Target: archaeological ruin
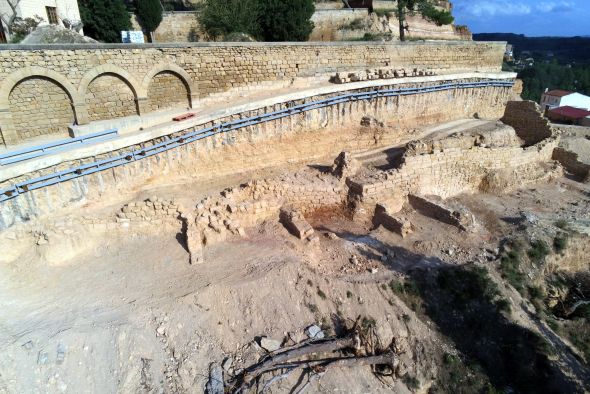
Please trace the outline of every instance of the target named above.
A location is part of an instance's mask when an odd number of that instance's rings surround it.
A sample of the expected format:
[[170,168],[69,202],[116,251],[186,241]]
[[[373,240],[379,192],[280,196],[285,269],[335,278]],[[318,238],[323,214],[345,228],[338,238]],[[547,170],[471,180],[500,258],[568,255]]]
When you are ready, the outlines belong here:
[[[458,385],[480,392],[494,387],[523,393],[535,383],[553,392],[580,392],[590,382],[583,347],[560,339],[572,327],[564,320],[580,306],[571,284],[587,264],[589,162],[578,147],[585,138],[580,130],[566,131],[549,123],[536,103],[521,100],[522,85],[515,73],[502,71],[505,43],[455,40],[398,43],[358,42],[33,45],[8,45],[0,51],[0,259],[0,295],[6,303],[0,337],[6,355],[0,357],[0,392],[212,392],[315,392],[451,392]],[[558,324],[541,317],[546,297],[552,298],[552,313],[561,313]],[[564,271],[559,280],[543,281],[544,276]]]

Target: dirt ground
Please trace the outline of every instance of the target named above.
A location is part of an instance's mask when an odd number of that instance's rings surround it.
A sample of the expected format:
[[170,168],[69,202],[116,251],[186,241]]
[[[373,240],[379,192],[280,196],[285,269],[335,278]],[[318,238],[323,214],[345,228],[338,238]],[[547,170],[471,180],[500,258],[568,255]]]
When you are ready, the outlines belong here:
[[[353,221],[345,211],[335,208],[314,212],[305,217],[320,236],[318,245],[311,246],[292,236],[279,222],[269,221],[247,229],[245,237],[235,237],[205,249],[204,264],[189,265],[189,254],[176,226],[159,226],[140,231],[114,230],[106,233],[86,228],[73,228],[67,239],[39,244],[32,235],[28,240],[2,238],[3,252],[0,256],[0,348],[0,393],[174,393],[205,392],[211,364],[226,361],[226,373],[234,374],[254,363],[266,352],[256,342],[262,336],[288,343],[306,340],[305,328],[317,323],[328,335],[338,335],[344,325],[361,317],[371,322],[381,343],[398,342],[400,366],[397,377],[377,377],[368,366],[328,370],[306,388],[308,392],[372,393],[389,392],[472,392],[488,389],[511,390],[520,383],[492,373],[471,343],[458,337],[451,318],[460,311],[434,310],[426,288],[421,299],[414,290],[396,292],[394,284],[411,279],[417,283],[445,270],[472,265],[486,268],[512,311],[496,315],[505,328],[540,332],[554,350],[543,362],[563,392],[582,392],[590,388],[590,374],[581,352],[534,315],[532,304],[501,278],[502,245],[512,237],[551,238],[559,231],[556,222],[567,222],[583,245],[590,228],[590,186],[564,178],[501,195],[489,194],[462,195],[452,200],[466,207],[475,217],[476,227],[466,232],[405,207],[403,213],[413,225],[413,232],[405,238],[367,222]],[[173,196],[186,205],[193,205],[204,196],[254,178],[309,169],[308,164],[329,165],[331,158],[324,163],[309,163],[228,178],[204,184],[186,184],[176,179],[172,185],[150,187],[125,200],[155,194],[165,198]],[[267,392],[293,392],[304,385],[308,375],[295,374],[273,384]],[[72,215],[113,215],[123,201],[107,205],[95,203]],[[553,255],[546,258],[559,265],[566,257]],[[489,337],[484,348],[500,339]],[[443,311],[450,320],[440,319]]]

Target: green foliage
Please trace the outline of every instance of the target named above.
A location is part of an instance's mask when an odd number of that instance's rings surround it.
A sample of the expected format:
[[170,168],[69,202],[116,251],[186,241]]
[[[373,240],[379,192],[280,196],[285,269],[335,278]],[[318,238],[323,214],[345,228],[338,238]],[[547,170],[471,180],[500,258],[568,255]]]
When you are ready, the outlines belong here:
[[317,292],[318,296],[323,300],[325,300],[327,297],[325,293],[318,287]]
[[403,378],[403,381],[406,386],[410,389],[413,390],[417,390],[420,388],[420,384],[419,380],[415,377],[407,375],[406,374]]
[[199,23],[205,33],[212,39],[216,40],[222,38],[231,33],[245,33],[257,38],[259,37],[261,33],[258,21],[259,11],[258,0],[205,0],[202,11],[198,14]]
[[261,37],[265,41],[306,41],[311,33],[314,26],[311,18],[315,10],[315,6],[313,0],[258,0],[259,6],[259,20],[261,32]]
[[363,317],[361,321],[361,327],[365,332],[372,328],[375,328],[376,326],[376,322],[374,318],[370,317]]
[[138,17],[141,24],[144,29],[148,32],[154,32],[162,21],[162,12],[163,12],[160,0],[136,0],[136,8]]
[[550,63],[535,63],[533,67],[526,68],[518,74],[518,78],[523,79],[523,89],[522,98],[539,102],[542,94],[545,89],[562,89],[576,91],[582,94],[590,95],[590,65],[562,65],[554,61]]
[[17,43],[21,41],[29,34],[35,30],[44,19],[36,14],[34,18],[28,17],[26,18],[16,17],[10,26],[10,30],[12,34],[11,43]]
[[505,279],[518,291],[522,293],[524,289],[525,275],[521,272],[520,267],[522,255],[522,245],[516,241],[510,241],[507,246],[510,250],[505,250],[502,256],[500,265],[502,276]]
[[132,26],[129,14],[122,0],[79,0],[79,7],[82,21],[84,25],[84,34],[102,42],[113,43],[121,42],[121,31],[130,30]]
[[435,7],[435,1],[431,0],[398,0],[395,14],[398,20],[399,26],[400,40],[405,42],[405,33],[407,29],[406,16],[408,15],[420,14],[426,19],[435,23],[440,26],[453,23],[454,18],[449,11],[444,10],[440,10]]
[[542,262],[547,255],[549,254],[550,250],[546,242],[542,240],[536,240],[531,242],[531,248],[527,251],[527,255],[528,255],[532,262],[537,264]]
[[560,233],[555,236],[553,243],[554,249],[557,253],[561,253],[562,252],[567,248],[568,240],[568,235],[564,233]]
[[555,222],[555,226],[563,230],[567,231],[569,228],[569,224],[566,220],[562,219],[560,219]]
[[352,30],[360,30],[364,28],[364,24],[362,19],[354,19],[346,25],[344,27],[345,29]]
[[347,298],[349,299],[353,297],[353,293],[351,291],[347,290],[346,295]]
[[318,305],[312,304],[306,304],[306,305],[311,312],[313,313],[317,313],[319,310],[320,309],[316,306]]
[[223,38],[231,33],[244,33],[262,41],[306,41],[313,29],[313,24],[310,19],[315,9],[313,0],[206,0],[199,15],[199,22],[206,34],[213,39]]
[[441,272],[438,276],[437,280],[439,287],[451,295],[454,302],[459,308],[465,308],[470,301],[478,301],[483,300],[495,304],[496,299],[500,294],[498,287],[491,279],[488,273],[488,270],[482,267],[473,267],[469,269],[459,270],[446,270]]

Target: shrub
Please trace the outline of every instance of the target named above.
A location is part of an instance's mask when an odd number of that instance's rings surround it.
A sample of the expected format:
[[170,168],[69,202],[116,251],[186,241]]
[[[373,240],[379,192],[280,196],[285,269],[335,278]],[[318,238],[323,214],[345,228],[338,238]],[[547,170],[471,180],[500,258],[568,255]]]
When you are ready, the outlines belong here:
[[215,40],[236,32],[247,34],[260,41],[306,41],[313,29],[313,23],[311,19],[315,9],[313,0],[205,0],[198,18],[204,32],[211,38]]
[[260,26],[258,22],[259,12],[258,0],[205,0],[202,10],[198,15],[199,23],[203,30],[211,39],[216,40],[232,33],[238,32],[245,33],[259,39],[261,33]]
[[549,248],[546,242],[542,240],[536,240],[531,242],[531,248],[527,252],[527,254],[533,263],[541,263],[544,259],[549,253]]
[[567,247],[568,242],[568,238],[567,234],[563,233],[556,235],[553,242],[554,250],[558,253],[560,253],[564,251]]
[[121,42],[121,31],[128,31],[132,28],[130,16],[122,0],[79,0],[79,6],[81,18],[84,25],[84,34],[102,42],[115,43]]
[[136,0],[136,6],[137,14],[140,22],[142,26],[150,35],[150,41],[153,41],[153,36],[152,34],[157,28],[160,24],[162,20],[162,6],[159,0]]
[[318,296],[323,300],[325,300],[327,298],[325,293],[319,288],[318,287],[317,292]]

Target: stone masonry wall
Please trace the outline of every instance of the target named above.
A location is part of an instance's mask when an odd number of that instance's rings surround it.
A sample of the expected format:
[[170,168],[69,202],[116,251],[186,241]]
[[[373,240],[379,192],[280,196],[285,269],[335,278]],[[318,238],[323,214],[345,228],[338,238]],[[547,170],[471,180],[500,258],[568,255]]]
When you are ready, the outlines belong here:
[[182,81],[175,74],[163,72],[156,75],[150,84],[148,90],[148,107],[150,111],[175,107],[189,107],[189,95],[186,87]]
[[97,78],[90,83],[85,99],[88,106],[88,113],[92,121],[123,117],[136,114],[136,108],[135,97],[129,86],[120,78],[114,75],[107,74]]
[[[183,12],[164,12],[162,16],[162,21],[154,33],[155,41],[160,43],[187,42],[197,42],[202,40],[202,36],[197,18],[197,12],[189,11]],[[139,31],[143,30],[135,14],[131,16],[133,29]]]
[[60,134],[67,137],[67,127],[74,123],[74,115],[69,97],[63,89],[52,81],[44,79],[27,79],[16,86],[9,95],[9,104],[14,122],[18,126],[17,131],[19,138],[26,139],[41,135],[54,134]]
[[449,144],[443,149],[417,154],[406,152],[402,163],[399,167],[389,171],[364,177],[349,178],[348,183],[353,195],[352,200],[357,204],[356,211],[361,213],[375,206],[376,203],[384,202],[400,208],[408,194],[435,195],[445,198],[455,196],[459,194],[480,191],[506,191],[532,182],[539,181],[560,172],[558,167],[553,168],[547,167],[546,163],[551,162],[553,152],[558,144],[558,138],[552,136],[534,145],[524,148],[518,145],[510,144],[503,146],[474,145],[469,148],[462,146],[453,147]]
[[[308,162],[327,157],[333,158],[342,151],[352,152],[386,146],[407,141],[409,133],[419,126],[469,117],[476,113],[491,119],[500,117],[511,94],[511,88],[488,87],[484,88],[436,92],[411,96],[389,97],[344,103],[303,113],[211,137],[141,160],[59,184],[32,191],[0,204],[0,229],[65,207],[74,206],[109,195],[118,195],[127,190],[138,190],[147,182],[156,183],[160,178],[168,180],[176,176],[183,176],[197,180],[215,178],[285,163]],[[107,154],[64,163],[2,182],[0,190],[18,182],[109,157],[124,154],[141,146],[131,146],[124,149]],[[283,103],[238,115],[233,115],[217,120],[222,122],[279,110],[301,104],[303,100]],[[372,116],[386,123],[387,131],[359,126],[363,116]],[[162,142],[165,137],[143,143],[143,146]],[[304,101],[325,99],[330,96],[310,97]],[[187,132],[207,126],[203,125],[185,130]]]
[[[129,96],[122,100],[120,93],[112,95],[104,94],[93,104],[94,112],[89,113],[82,96],[96,77],[106,74],[115,75],[132,88],[134,99],[141,103],[148,102],[148,86],[152,78],[161,72],[166,71],[181,75],[190,90],[189,95],[195,100],[223,92],[245,90],[275,82],[282,83],[296,79],[323,76],[327,81],[330,74],[341,70],[352,71],[369,67],[428,68],[439,74],[463,71],[500,71],[504,48],[501,43],[441,42],[432,43],[215,43],[184,45],[112,45],[6,46],[0,53],[0,126],[5,141],[11,143],[19,139],[16,131],[23,128],[12,119],[7,97],[19,81],[28,78],[36,81],[49,79],[60,85],[69,94],[78,124],[84,124],[98,118],[97,113],[108,114],[125,102],[125,109],[113,116],[122,116],[130,111]],[[35,127],[39,130],[48,130],[54,109],[42,98]],[[19,98],[25,102],[35,99],[36,91],[30,89]],[[149,109],[139,107],[140,114]],[[110,107],[105,110],[98,107]]]

